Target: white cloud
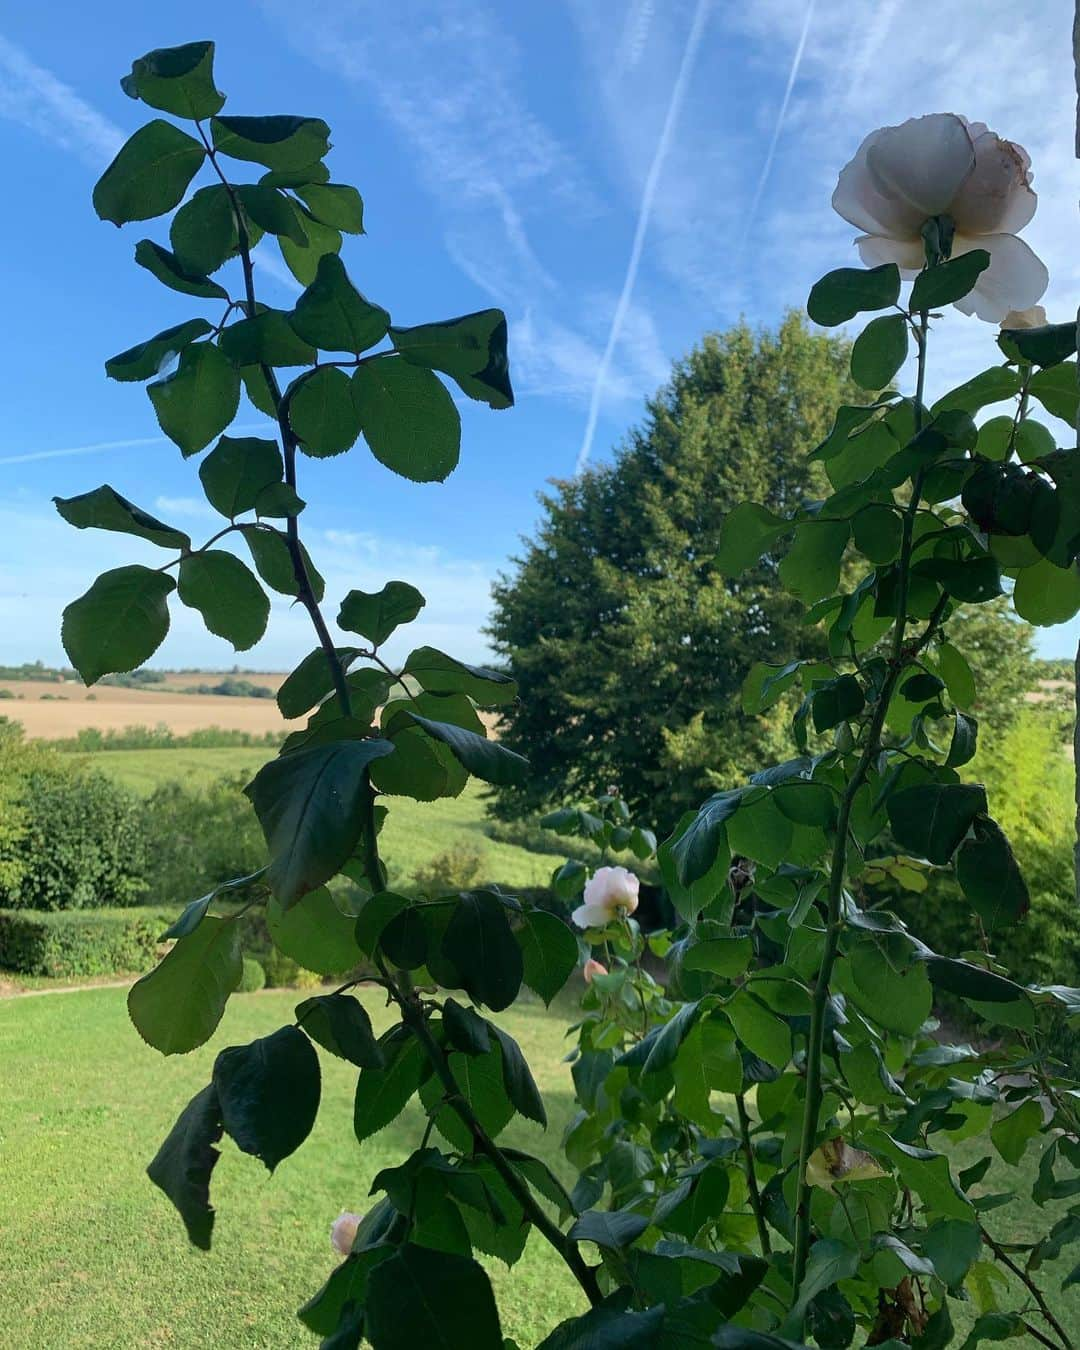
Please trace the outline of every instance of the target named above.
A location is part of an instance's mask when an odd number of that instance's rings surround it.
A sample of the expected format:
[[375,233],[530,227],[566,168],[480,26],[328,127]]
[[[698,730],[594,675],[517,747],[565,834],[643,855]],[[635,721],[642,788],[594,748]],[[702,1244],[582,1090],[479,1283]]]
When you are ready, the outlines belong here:
[[92,167],[99,169],[113,157],[125,139],[123,131],[89,104],[72,88],[46,69],[38,65],[19,47],[0,35],[0,115],[24,126],[64,149],[76,153]]
[[177,516],[210,521],[220,521],[220,517],[206,501],[200,498],[185,496],[176,497],[160,495],[155,498],[154,510],[160,512],[162,516],[170,519]]

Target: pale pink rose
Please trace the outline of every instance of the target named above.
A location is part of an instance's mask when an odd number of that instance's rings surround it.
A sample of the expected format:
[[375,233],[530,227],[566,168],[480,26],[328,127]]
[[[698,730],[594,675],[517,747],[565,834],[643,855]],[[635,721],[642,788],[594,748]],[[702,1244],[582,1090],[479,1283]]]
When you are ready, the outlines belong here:
[[1030,158],[1020,145],[1001,139],[982,123],[970,123],[961,116],[945,112],[917,118],[870,133],[841,174],[831,201],[836,212],[864,233],[855,242],[867,267],[894,261],[905,276],[912,276],[924,265],[923,224],[933,216],[948,215],[956,226],[951,256],[985,248],[992,258],[971,292],[955,304],[963,312],[999,324],[1010,311],[1027,309],[1038,301],[1048,285],[1048,269],[1017,234],[1032,219],[1038,199],[1031,187]]
[[587,984],[592,982],[593,978],[598,975],[607,975],[609,970],[600,962],[590,957],[585,963],[583,969],[583,973],[584,979]]
[[572,919],[575,924],[583,929],[604,927],[621,913],[629,915],[635,911],[638,905],[639,880],[635,874],[620,865],[598,868],[585,887],[583,895],[583,904],[573,911]]
[[331,1229],[331,1243],[334,1249],[342,1255],[349,1255],[359,1226],[361,1222],[361,1216],[348,1212],[342,1212],[334,1222]]
[[1005,329],[1022,329],[1043,327],[1048,324],[1046,312],[1042,305],[1035,305],[1023,310],[1011,310],[1002,321],[1001,326]]

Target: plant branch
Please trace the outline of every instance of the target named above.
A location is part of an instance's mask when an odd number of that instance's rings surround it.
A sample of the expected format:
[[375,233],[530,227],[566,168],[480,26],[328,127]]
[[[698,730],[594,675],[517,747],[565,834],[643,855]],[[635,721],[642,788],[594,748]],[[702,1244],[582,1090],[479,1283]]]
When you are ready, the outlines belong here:
[[751,1206],[754,1215],[763,1256],[767,1257],[771,1256],[771,1243],[765,1218],[757,1176],[750,1131],[750,1122],[743,1093],[737,1093],[735,1097],[742,1141],[746,1159],[746,1170],[748,1189]]
[[1072,1341],[1048,1306],[1044,1296],[1029,1273],[1012,1260],[1006,1251],[998,1244],[985,1227],[980,1224],[980,1232],[984,1242],[992,1251],[996,1259],[1010,1271],[1025,1287],[1033,1297],[1043,1317],[1059,1338],[1064,1350],[1075,1350]]

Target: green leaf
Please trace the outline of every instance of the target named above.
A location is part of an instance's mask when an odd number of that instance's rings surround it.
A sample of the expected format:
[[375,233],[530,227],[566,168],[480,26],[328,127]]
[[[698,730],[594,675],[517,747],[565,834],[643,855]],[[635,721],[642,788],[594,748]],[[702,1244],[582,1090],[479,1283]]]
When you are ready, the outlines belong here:
[[255,514],[261,518],[286,519],[297,516],[305,509],[306,503],[296,492],[294,488],[283,482],[270,484],[260,491],[255,504]]
[[361,429],[361,421],[353,400],[353,387],[344,371],[331,365],[316,368],[313,373],[301,376],[286,395],[289,423],[307,453],[317,457],[333,456],[349,449],[355,441]]
[[811,706],[815,731],[820,733],[832,729],[844,721],[857,717],[865,705],[865,696],[862,688],[855,676],[846,673],[828,681],[813,691]]
[[233,919],[207,916],[189,935],[180,938],[155,968],[131,986],[126,1004],[132,1021],[143,1040],[164,1054],[185,1054],[206,1042],[218,1026],[229,996],[240,982],[242,967],[238,927]]
[[105,674],[127,672],[142,664],[154,653],[166,636],[169,626],[167,598],[175,588],[175,581],[166,574],[138,564],[106,571],[98,577],[87,592],[67,606],[63,613],[61,636],[65,651],[86,685],[94,684]]
[[319,118],[283,115],[255,117],[226,115],[212,118],[211,133],[215,149],[236,159],[263,164],[272,170],[291,171],[299,170],[322,159],[329,150],[329,126]]
[[831,1238],[820,1238],[811,1248],[807,1261],[806,1270],[795,1301],[781,1330],[781,1336],[800,1336],[808,1306],[819,1294],[841,1281],[854,1277],[860,1262],[860,1249]]
[[850,959],[855,1001],[882,1026],[905,1036],[914,1036],[931,1013],[933,996],[925,966],[920,963],[903,963],[909,956],[905,942],[902,956],[891,943],[884,950],[874,938],[865,937],[853,948]]
[[954,716],[954,728],[946,761],[946,767],[955,768],[963,766],[973,758],[977,747],[977,719],[957,710]]
[[889,263],[868,270],[864,269],[843,268],[829,272],[812,287],[807,303],[807,312],[812,321],[826,327],[836,326],[853,318],[857,313],[885,308],[896,303],[900,290],[900,274],[896,264]]
[[702,805],[687,827],[670,847],[679,884],[687,887],[704,877],[714,865],[721,847],[726,847],[725,824],[739,808],[742,798],[742,790],[736,789],[715,794]]
[[877,318],[869,322],[853,345],[851,356],[851,373],[856,382],[866,389],[876,391],[887,387],[902,365],[908,354],[908,330],[906,316],[899,314]]
[[467,1345],[470,1350],[505,1350],[497,1310],[488,1276],[474,1259],[407,1242],[369,1274],[365,1311],[364,1331],[374,1350],[456,1350]]
[[957,1220],[944,1220],[934,1224],[921,1235],[920,1245],[927,1256],[933,1263],[938,1275],[950,1289],[960,1288],[972,1264],[978,1259],[982,1249],[982,1237],[976,1224]]
[[316,351],[299,338],[288,322],[285,313],[279,310],[267,309],[252,318],[242,318],[226,327],[222,332],[218,343],[223,353],[237,366],[263,365],[281,367],[313,365],[316,359]]
[[834,592],[839,580],[842,557],[849,538],[850,528],[849,521],[805,521],[795,528],[793,544],[779,565],[779,576],[785,587],[806,604],[810,604]]
[[503,1083],[509,1098],[517,1112],[547,1129],[547,1118],[541,1095],[525,1058],[518,1044],[513,1038],[494,1023],[488,1023],[489,1032],[497,1039],[501,1051]]
[[307,246],[298,246],[286,237],[279,237],[278,242],[283,259],[293,276],[305,287],[313,282],[317,274],[319,262],[326,254],[339,252],[342,244],[342,236],[338,230],[320,223],[305,210],[300,210],[301,223],[307,236]]
[[657,1073],[670,1067],[677,1057],[681,1046],[687,1038],[701,1015],[700,1002],[687,1002],[678,1007],[668,1021],[658,1027],[656,1036],[651,1038],[648,1051],[641,1068],[642,1075]]
[[179,916],[160,936],[159,941],[165,941],[186,936],[200,924],[208,912],[210,904],[219,896],[233,892],[241,892],[260,880],[265,873],[266,868],[261,868],[251,874],[221,883],[206,894],[188,903]]
[[[266,527],[246,526],[242,532],[250,550],[258,573],[271,589],[287,595],[298,596],[299,590],[292,559],[285,536],[278,530]],[[300,547],[313,593],[317,602],[322,600],[325,589],[324,580],[315,568],[302,543]]]
[[526,780],[529,770],[528,760],[495,741],[452,723],[437,721],[412,713],[405,714],[428,735],[448,746],[455,757],[469,772],[487,782],[500,786],[519,785]]
[[948,1158],[944,1155],[902,1143],[883,1131],[875,1130],[863,1141],[868,1148],[883,1155],[895,1164],[904,1184],[918,1194],[931,1212],[947,1218],[969,1221],[973,1218],[973,1207],[959,1189],[952,1175]]
[[286,908],[276,899],[271,899],[267,905],[266,920],[271,939],[278,950],[304,968],[324,976],[343,975],[362,964],[365,954],[358,944],[355,931],[355,919],[339,910],[328,887],[321,886],[305,894],[298,902]]
[[460,449],[460,417],[449,393],[435,375],[394,354],[370,358],[358,367],[352,379],[353,395],[362,433],[373,455],[382,465],[415,482],[443,481],[457,465]]
[[[504,1085],[501,1048],[493,1045],[487,1053],[477,1056],[453,1053],[449,1057],[449,1064],[460,1091],[489,1137],[497,1137],[513,1118],[514,1110]],[[421,1088],[421,1100],[430,1115],[434,1116],[439,1132],[453,1148],[466,1155],[473,1151],[475,1142],[471,1131],[446,1101],[446,1091],[439,1079],[432,1075]],[[489,1023],[490,1032],[495,1028]]]
[[885,565],[895,560],[900,552],[903,530],[901,517],[895,508],[880,504],[871,504],[854,516],[852,524],[855,545],[866,558],[877,565]]
[[549,1006],[562,989],[577,965],[578,955],[577,940],[565,922],[555,915],[539,909],[525,911],[516,937],[522,953],[524,983],[531,989]]
[[250,569],[232,554],[221,549],[193,553],[182,560],[178,575],[177,594],[184,604],[199,611],[209,632],[224,638],[237,650],[247,650],[260,640],[265,632],[270,609],[269,600]]
[[1030,1142],[1043,1128],[1043,1109],[1036,1099],[1028,1099],[1015,1110],[997,1120],[992,1126],[990,1131],[992,1142],[1003,1159],[1011,1166],[1018,1166]]
[[385,1064],[383,1068],[362,1068],[357,1083],[354,1106],[354,1129],[357,1139],[361,1142],[395,1120],[419,1088],[426,1059],[421,1045],[406,1028],[398,1024],[378,1041],[378,1045]]
[[989,368],[940,398],[930,410],[936,415],[944,411],[960,410],[973,414],[985,406],[1012,398],[1020,392],[1021,380],[1015,369],[1000,365]]
[[514,397],[510,382],[507,349],[507,323],[502,310],[489,309],[442,322],[411,327],[390,327],[389,334],[395,346],[408,362],[449,375],[469,397],[485,402],[492,408],[503,409],[513,405]]
[[966,961],[931,954],[924,959],[930,980],[935,987],[944,989],[951,993],[986,1004],[1001,1004],[1019,1002],[1025,999],[1025,991],[1012,981],[994,972]]
[[577,1219],[567,1235],[571,1241],[590,1241],[602,1247],[618,1251],[632,1244],[649,1226],[648,1216],[629,1210],[588,1210]]
[[222,436],[215,447],[200,463],[199,476],[207,499],[218,512],[231,519],[254,508],[261,492],[270,485],[281,482],[284,470],[281,453],[275,440]]
[[924,270],[915,278],[910,299],[910,308],[913,312],[936,309],[960,300],[972,290],[981,274],[990,265],[990,254],[984,249],[973,249],[944,263]]
[[713,562],[722,576],[735,577],[756,564],[763,553],[767,551],[792,528],[790,522],[764,507],[751,502],[739,502],[726,516],[721,526],[719,546]]
[[1077,326],[1075,321],[1063,324],[1050,324],[1032,328],[1010,329],[1003,327],[999,335],[999,344],[1011,359],[1018,357],[1027,363],[1045,367],[1056,365],[1077,352]]
[[156,118],[140,129],[123,145],[93,189],[93,203],[99,218],[121,225],[127,222],[152,218],[171,210],[182,200],[192,179],[203,163],[205,152],[201,143],[167,122]]
[[105,364],[106,375],[121,382],[144,381],[154,377],[193,341],[212,331],[212,326],[203,318],[187,321],[164,331],[152,338],[107,360]]
[[186,269],[176,256],[151,240],[142,240],[135,247],[135,262],[150,272],[165,286],[180,293],[207,299],[228,299],[228,292],[221,286],[200,273]]
[[164,548],[186,550],[190,548],[191,541],[188,535],[167,525],[129,501],[106,484],[89,492],[70,498],[53,497],[54,502],[60,515],[69,523],[80,529],[93,528],[119,532],[146,539]]
[[974,703],[977,693],[973,672],[965,657],[956,647],[943,642],[937,649],[938,666],[952,700],[958,707],[967,709]]
[[221,1152],[213,1146],[222,1138],[223,1128],[220,1105],[214,1085],[209,1084],[192,1099],[181,1113],[147,1169],[150,1180],[164,1192],[183,1219],[190,1242],[201,1250],[210,1250],[215,1214],[210,1201],[210,1179]]
[[708,971],[726,978],[732,978],[744,974],[748,967],[753,954],[753,945],[751,937],[726,935],[715,937],[697,938],[684,952],[682,962],[683,969],[695,971]]
[[235,212],[224,185],[216,184],[198,190],[176,214],[170,226],[170,241],[178,265],[188,272],[203,276],[216,271],[238,248],[238,236]]
[[957,878],[966,896],[988,930],[1019,922],[1028,912],[1030,905],[1029,892],[1006,836],[995,822],[988,817],[977,816],[973,823],[973,837],[961,844],[956,863]]
[[1022,569],[1017,576],[1013,592],[1013,600],[1017,615],[1036,626],[1049,626],[1066,622],[1080,610],[1080,570],[1075,563],[1064,569],[1056,566],[1047,559],[1041,559],[1036,563]]
[[[645,1311],[630,1311],[621,1306],[606,1306],[602,1304],[582,1315],[560,1322],[549,1336],[538,1346],[536,1350],[654,1350],[667,1344],[661,1339],[662,1328],[669,1318],[664,1305],[659,1304]],[[760,1350],[790,1350],[786,1343],[762,1336],[761,1341],[773,1341],[772,1347],[761,1345]],[[760,1334],[737,1329],[742,1336],[753,1338]],[[757,1350],[749,1340],[745,1343],[749,1350]],[[722,1328],[719,1335],[730,1328]]]
[[359,193],[354,187],[330,183],[311,183],[297,186],[296,191],[316,220],[325,225],[344,232],[360,234],[364,233],[363,218],[363,201]]
[[503,900],[491,891],[479,890],[460,894],[442,940],[442,953],[460,972],[463,986],[474,1001],[495,1011],[501,1011],[512,1003],[520,988],[524,970],[522,953],[512,933]]
[[353,853],[361,835],[361,812],[367,791],[367,770],[371,762],[394,749],[386,739],[333,742],[283,756],[266,764],[244,790],[254,806],[270,852],[268,879],[273,894],[286,908],[336,874]]
[[487,1054],[491,1049],[491,1044],[489,1024],[472,1009],[449,998],[443,1004],[443,1026],[449,1045],[465,1054],[473,1056]]
[[387,333],[390,317],[387,311],[367,300],[351,283],[339,255],[327,252],[319,259],[315,279],[301,295],[289,317],[289,322],[299,336],[321,350],[350,352],[357,355],[378,343]]
[[287,196],[271,186],[259,184],[240,184],[234,190],[246,216],[267,234],[287,237],[300,247],[306,247],[307,236],[297,208]]
[[1030,393],[1041,402],[1048,412],[1075,426],[1080,405],[1080,387],[1076,362],[1071,360],[1033,374],[1028,386]]
[[235,416],[239,403],[240,382],[238,373],[218,347],[210,342],[198,342],[183,348],[176,371],[148,386],[148,392],[161,428],[180,448],[185,457],[198,452],[225,429]]
[[319,1060],[308,1038],[296,1026],[286,1026],[245,1046],[228,1047],[219,1054],[213,1068],[213,1083],[218,1095],[225,1130],[241,1150],[259,1158],[271,1172],[306,1140],[317,1115],[321,1091]]
[[[335,681],[330,662],[324,649],[320,646],[307,655],[281,685],[277,694],[277,703],[283,717],[291,720],[299,717],[313,708],[335,688]],[[350,647],[334,648],[337,664],[345,670],[359,654],[358,648]]]
[[944,865],[949,862],[978,814],[986,814],[987,805],[985,790],[980,784],[927,783],[893,792],[886,804],[892,833],[901,846],[938,865]]
[[1000,564],[990,554],[963,559],[935,558],[921,559],[913,568],[913,575],[929,578],[939,584],[951,595],[960,600],[972,603],[982,603],[994,598],[1002,593]]
[[383,1066],[383,1056],[375,1039],[369,1015],[363,1005],[352,995],[336,993],[313,996],[298,1004],[295,1010],[297,1021],[311,1038],[333,1054],[361,1068],[379,1068]]
[[351,590],[342,602],[337,619],[338,627],[359,634],[378,647],[388,639],[397,627],[415,619],[425,604],[424,596],[414,587],[402,581],[389,581],[378,592],[368,593],[358,590]]
[[189,120],[197,120],[214,116],[224,104],[226,97],[215,88],[213,73],[214,42],[200,41],[151,51],[133,62],[131,72],[121,80],[121,88],[130,98],[139,99],[155,108]]
[[427,691],[433,693],[464,693],[481,706],[501,705],[513,701],[517,693],[516,683],[508,676],[484,667],[467,665],[431,647],[420,647],[410,652],[401,674],[410,675]]
[[746,990],[741,990],[723,1007],[740,1041],[757,1056],[778,1069],[785,1068],[792,1055],[791,1033],[788,1024],[770,1011]]

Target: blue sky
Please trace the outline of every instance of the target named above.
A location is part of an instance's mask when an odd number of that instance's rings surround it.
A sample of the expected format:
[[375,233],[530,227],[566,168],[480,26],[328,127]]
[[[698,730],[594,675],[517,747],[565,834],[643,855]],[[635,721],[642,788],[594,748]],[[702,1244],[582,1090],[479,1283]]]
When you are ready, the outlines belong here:
[[[508,312],[517,407],[504,413],[463,406],[463,462],[446,485],[411,485],[363,453],[301,465],[306,533],[335,602],[352,585],[372,590],[394,576],[419,584],[429,603],[409,637],[481,658],[490,581],[537,519],[536,491],[611,451],[676,358],[705,331],[745,317],[771,324],[827,269],[854,262],[851,230],[828,206],[836,175],[869,129],[929,111],[958,111],[1027,146],[1041,205],[1025,236],[1051,268],[1050,318],[1066,319],[1080,298],[1069,1],[1052,0],[1021,9],[1011,0],[756,0],[751,6],[718,0],[316,0],[185,4],[182,20],[125,0],[10,7],[0,21],[0,140],[10,189],[0,227],[6,270],[5,414],[0,430],[0,660],[60,659],[59,612],[100,570],[150,556],[137,540],[70,529],[54,515],[49,499],[107,483],[195,535],[213,528],[197,495],[196,465],[159,436],[149,402],[138,386],[105,380],[104,358],[201,309],[159,287],[131,258],[139,237],[166,238],[160,225],[112,227],[95,219],[89,191],[113,151],[147,116],[117,85],[132,58],[153,47],[211,36],[217,43],[217,81],[234,113],[296,112],[323,116],[333,128],[332,174],[364,193],[368,235],[348,242],[343,256],[357,284],[405,324],[499,304]],[[281,604],[260,647],[237,656],[179,605],[156,665],[289,666],[312,645],[305,620]],[[992,329],[952,313],[937,337],[931,386],[941,388],[995,360]],[[258,273],[261,298],[288,307],[291,278],[269,264]],[[1069,655],[1080,631],[1076,622],[1040,636],[1044,653]]]

